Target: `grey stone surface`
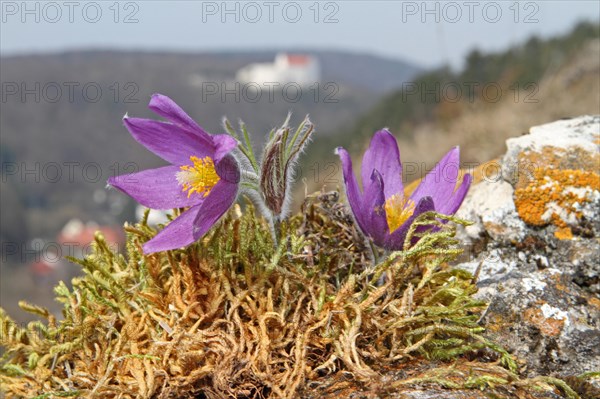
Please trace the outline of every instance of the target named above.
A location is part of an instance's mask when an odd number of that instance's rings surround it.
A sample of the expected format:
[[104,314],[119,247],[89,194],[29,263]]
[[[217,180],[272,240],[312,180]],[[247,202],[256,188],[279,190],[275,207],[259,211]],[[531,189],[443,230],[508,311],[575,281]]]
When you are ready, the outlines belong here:
[[597,154],[599,150],[598,139],[600,132],[600,115],[591,116],[587,115],[571,119],[561,120],[531,128],[529,134],[519,137],[511,138],[506,141],[507,151],[502,158],[502,177],[514,186],[519,175],[530,173],[532,168],[544,165],[534,161],[525,164],[518,157],[522,154],[526,155],[532,152],[540,153],[546,148],[551,148],[564,151],[564,157],[578,149],[591,154]]
[[514,189],[510,184],[500,179],[484,180],[472,187],[466,199],[456,216],[470,221],[474,224],[465,228],[461,227],[457,235],[464,242],[473,242],[486,232],[492,239],[505,243],[523,239],[526,233],[526,225],[518,216],[513,199]]

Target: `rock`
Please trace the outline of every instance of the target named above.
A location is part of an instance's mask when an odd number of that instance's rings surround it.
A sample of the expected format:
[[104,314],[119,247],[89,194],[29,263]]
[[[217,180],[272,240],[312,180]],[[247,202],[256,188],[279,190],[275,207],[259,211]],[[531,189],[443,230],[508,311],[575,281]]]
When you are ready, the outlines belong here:
[[486,179],[474,185],[457,216],[472,220],[475,224],[457,233],[472,249],[470,259],[456,266],[474,272],[479,268],[477,296],[489,302],[489,308],[482,320],[490,338],[501,344],[525,361],[528,375],[570,376],[600,369],[600,214],[600,116],[584,116],[533,127],[528,135],[507,140],[508,151],[501,160],[502,179]]
[[597,172],[600,164],[599,146],[600,142],[600,116],[582,116],[577,118],[558,121],[540,126],[532,127],[528,135],[506,140],[507,151],[502,160],[502,177],[516,187],[522,178],[531,178],[535,168],[570,169],[588,170]]
[[597,234],[600,229],[600,220],[594,217],[600,204],[600,178],[598,174],[600,167],[600,116],[584,116],[574,119],[560,121],[532,128],[530,134],[522,137],[507,140],[508,150],[502,161],[503,178],[515,187],[514,203],[522,220],[531,225],[540,226],[553,225],[557,227],[554,233],[559,239],[570,239],[573,234],[573,228],[588,229],[593,226]]
[[[516,252],[507,250],[502,253],[500,261],[503,265],[512,262],[517,266],[510,271],[497,277],[480,280],[478,297],[487,301],[490,305],[483,321],[491,337],[527,363],[530,374],[545,374],[578,375],[584,372],[600,369],[600,301],[575,284],[572,273],[555,268],[538,269],[529,255],[527,263],[520,263]],[[562,270],[567,268],[562,264]]]
[[457,214],[458,217],[474,222],[474,224],[465,228],[459,237],[471,241],[478,239],[485,232],[495,240],[507,243],[523,239],[525,235],[526,226],[517,213],[513,199],[514,189],[510,184],[502,180],[484,180],[472,187],[463,205]]

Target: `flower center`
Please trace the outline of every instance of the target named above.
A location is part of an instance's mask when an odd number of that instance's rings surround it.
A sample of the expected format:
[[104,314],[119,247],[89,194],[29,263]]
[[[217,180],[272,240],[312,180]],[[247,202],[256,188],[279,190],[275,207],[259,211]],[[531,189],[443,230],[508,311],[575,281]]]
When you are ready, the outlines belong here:
[[195,156],[191,156],[190,159],[194,165],[188,165],[180,166],[181,171],[176,173],[176,179],[182,187],[183,191],[188,193],[188,198],[195,192],[206,197],[214,186],[220,179],[219,175],[216,172],[213,160],[207,156],[202,159]]
[[394,232],[397,229],[409,218],[412,216],[415,210],[415,202],[409,199],[405,199],[403,193],[398,193],[388,198],[384,204],[384,208],[386,213],[386,217],[390,233]]

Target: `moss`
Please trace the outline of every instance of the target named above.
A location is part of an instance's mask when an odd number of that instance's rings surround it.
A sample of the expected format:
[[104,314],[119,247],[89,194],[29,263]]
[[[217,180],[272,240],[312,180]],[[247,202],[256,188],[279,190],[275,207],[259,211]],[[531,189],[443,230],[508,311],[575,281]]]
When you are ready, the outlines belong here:
[[[125,255],[112,252],[100,234],[96,237],[92,254],[84,259],[71,259],[82,267],[84,276],[74,279],[72,290],[62,283],[55,288],[56,299],[64,304],[61,321],[42,308],[24,303],[20,307],[43,318],[22,328],[0,310],[0,344],[4,350],[0,363],[1,387],[9,397],[194,398],[289,398],[319,378],[345,373],[347,383],[370,384],[383,372],[396,367],[428,366],[427,371],[398,380],[392,387],[428,382],[451,388],[485,389],[493,392],[528,383],[518,378],[516,360],[498,345],[485,338],[479,320],[487,304],[472,298],[477,290],[469,273],[447,266],[460,252],[452,224],[438,222],[442,216],[428,212],[417,221],[409,234],[416,234],[418,226],[436,224],[441,230],[425,234],[413,248],[387,255],[377,266],[369,261],[371,254],[335,192],[308,197],[301,212],[282,226],[284,241],[275,248],[266,222],[255,216],[252,206],[247,206],[243,214],[235,208],[202,241],[185,249],[143,256],[141,246],[157,233],[143,221],[135,226],[126,225],[127,246]],[[461,375],[446,373],[459,367]]]

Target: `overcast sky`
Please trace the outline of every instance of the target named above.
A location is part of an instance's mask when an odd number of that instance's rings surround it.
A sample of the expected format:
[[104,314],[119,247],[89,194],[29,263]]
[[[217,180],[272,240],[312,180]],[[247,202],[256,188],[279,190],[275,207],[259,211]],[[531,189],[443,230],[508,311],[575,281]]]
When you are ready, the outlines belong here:
[[501,50],[534,34],[545,37],[568,32],[576,22],[583,20],[596,21],[600,20],[600,1],[455,1],[433,2],[411,1],[274,1],[113,1],[7,1],[1,0],[0,51],[2,55],[97,48],[110,49],[187,51],[268,49],[273,48],[312,48],[345,50],[370,53],[413,62],[426,67],[447,63],[460,68],[464,55],[476,47],[486,51]]

